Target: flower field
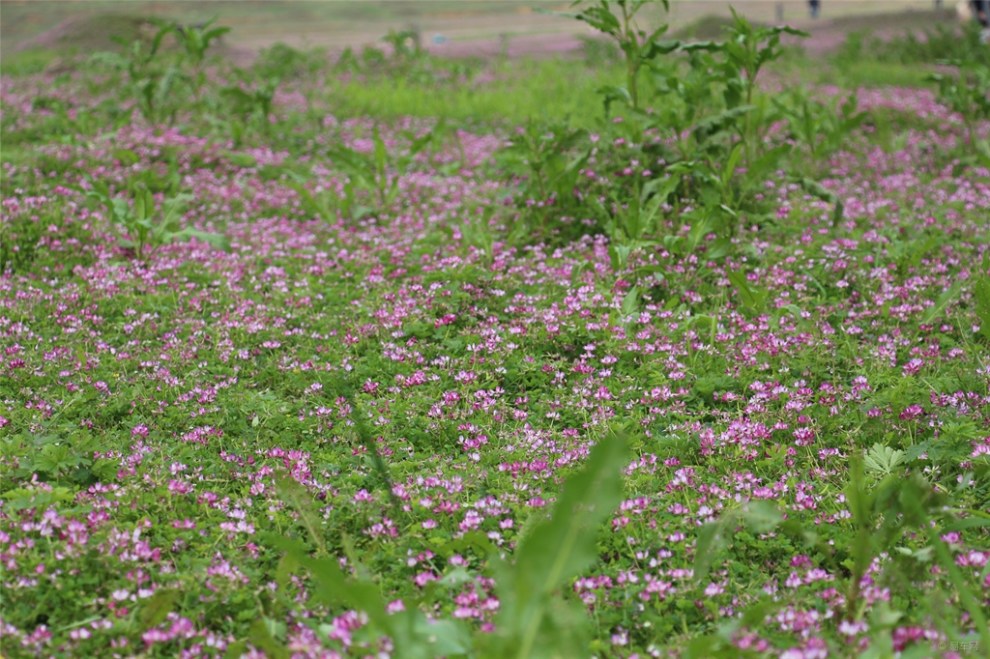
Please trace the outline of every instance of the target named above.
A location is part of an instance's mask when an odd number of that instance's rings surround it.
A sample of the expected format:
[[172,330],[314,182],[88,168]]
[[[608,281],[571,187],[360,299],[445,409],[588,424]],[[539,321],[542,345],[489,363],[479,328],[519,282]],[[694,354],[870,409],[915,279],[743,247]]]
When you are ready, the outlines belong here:
[[[678,42],[632,28],[635,2],[589,5],[580,17],[621,46],[600,60],[442,61],[393,33],[390,49],[347,54],[337,62],[286,47],[267,50],[247,69],[210,56],[211,26],[161,32],[161,42],[87,60],[89,66],[2,75],[3,190],[0,232],[0,650],[3,656],[449,657],[975,657],[990,652],[990,125],[985,61],[959,59],[913,87],[866,86],[848,77],[816,82],[789,34],[735,20],[722,42]],[[379,114],[364,89],[405,84]],[[895,47],[865,42],[871,56],[895,68]]]

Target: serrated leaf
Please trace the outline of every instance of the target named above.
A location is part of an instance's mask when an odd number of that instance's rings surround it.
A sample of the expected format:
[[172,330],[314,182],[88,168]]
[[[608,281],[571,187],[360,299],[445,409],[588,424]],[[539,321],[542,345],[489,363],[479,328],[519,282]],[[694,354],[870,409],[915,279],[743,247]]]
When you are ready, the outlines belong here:
[[870,472],[888,475],[899,465],[905,461],[905,452],[893,449],[887,446],[876,443],[869,449],[864,458],[864,464]]

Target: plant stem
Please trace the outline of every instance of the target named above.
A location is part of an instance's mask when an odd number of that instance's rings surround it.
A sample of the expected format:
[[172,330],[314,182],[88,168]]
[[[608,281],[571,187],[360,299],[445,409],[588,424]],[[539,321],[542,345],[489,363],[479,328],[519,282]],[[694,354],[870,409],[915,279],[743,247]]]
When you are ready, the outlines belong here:
[[637,82],[639,64],[639,44],[634,31],[630,29],[630,21],[632,16],[623,2],[620,6],[622,12],[623,24],[622,32],[619,38],[621,47],[626,42],[626,48],[623,48],[626,56],[627,80],[627,86],[631,101],[631,107],[635,110],[639,109]]

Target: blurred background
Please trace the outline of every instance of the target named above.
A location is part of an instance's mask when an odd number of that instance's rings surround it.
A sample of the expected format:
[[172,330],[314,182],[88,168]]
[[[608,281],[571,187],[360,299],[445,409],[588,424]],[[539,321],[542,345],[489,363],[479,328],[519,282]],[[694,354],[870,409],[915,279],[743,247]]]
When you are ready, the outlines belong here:
[[[508,49],[513,54],[559,53],[581,48],[581,37],[590,34],[582,23],[547,12],[569,11],[570,2],[490,0],[320,1],[282,0],[200,2],[133,0],[4,0],[0,6],[0,58],[27,51],[89,51],[112,46],[111,34],[130,40],[141,27],[143,17],[161,17],[191,24],[217,17],[219,23],[234,29],[223,41],[228,53],[246,58],[279,41],[297,48],[324,48],[332,52],[377,42],[390,30],[417,30],[428,49],[441,55],[484,55]],[[731,6],[754,22],[773,24],[783,22],[809,30],[813,36],[804,46],[811,53],[828,50],[847,33],[864,30],[896,33],[929,27],[934,23],[955,21],[955,2],[927,0],[822,0],[820,18],[812,20],[807,0],[738,0],[732,3],[709,0],[674,0],[668,18],[673,30],[703,38],[716,35]]]

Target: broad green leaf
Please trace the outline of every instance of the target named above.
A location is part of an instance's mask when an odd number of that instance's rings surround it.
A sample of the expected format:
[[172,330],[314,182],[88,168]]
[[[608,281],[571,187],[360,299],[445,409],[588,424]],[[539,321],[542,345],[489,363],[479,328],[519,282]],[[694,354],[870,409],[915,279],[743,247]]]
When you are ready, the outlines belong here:
[[738,142],[732,149],[726,161],[721,175],[722,187],[727,188],[740,162],[743,152],[744,146],[742,142]]
[[173,610],[181,595],[180,591],[173,589],[159,589],[150,597],[142,603],[139,615],[139,622],[142,630],[146,630],[157,625],[162,623]]
[[964,282],[958,281],[951,286],[943,291],[936,300],[934,304],[925,311],[921,321],[924,324],[929,325],[938,319],[949,305],[957,299],[959,295]]
[[777,527],[783,520],[783,515],[773,503],[762,501],[751,501],[740,508],[725,512],[719,520],[705,524],[699,529],[695,547],[694,580],[700,584],[705,582],[713,564],[720,552],[729,546],[736,526],[741,524],[754,533],[766,533]]
[[207,243],[217,249],[224,251],[230,251],[231,247],[229,239],[225,235],[200,230],[190,227],[188,227],[174,234],[175,239],[189,238],[193,238]]
[[730,270],[726,275],[735,288],[743,305],[753,311],[758,312],[762,310],[768,294],[767,290],[758,290],[753,288],[748,281],[744,273],[734,270]]
[[677,189],[681,182],[681,177],[678,175],[673,175],[663,179],[655,179],[645,184],[642,190],[642,198],[647,199],[652,197],[658,199],[662,202],[666,202],[669,198]]
[[501,606],[496,622],[497,636],[491,640],[494,656],[514,655],[520,658],[576,655],[584,652],[585,639],[580,632],[586,623],[579,607],[552,596],[573,578],[592,565],[597,558],[596,541],[598,528],[609,516],[622,498],[622,469],[626,462],[626,441],[623,436],[601,439],[593,449],[584,467],[567,479],[549,518],[539,522],[520,541],[513,566],[497,559],[492,561]]
[[726,238],[720,238],[707,245],[705,253],[705,258],[712,260],[719,260],[724,258],[732,252],[732,243],[730,239]]
[[248,653],[248,643],[244,640],[240,640],[229,644],[224,655],[224,659],[239,659],[244,655]]
[[342,571],[335,557],[312,558],[299,542],[270,533],[262,535],[267,542],[282,550],[297,563],[309,571],[319,587],[313,591],[313,598],[331,605],[342,605],[365,612],[373,624],[384,633],[390,633],[392,626],[386,608],[386,603],[377,586],[372,581],[351,579]]
[[320,553],[327,554],[327,548],[322,531],[322,522],[313,499],[302,485],[294,479],[289,477],[282,477],[275,481],[276,489],[281,500],[294,510],[298,515],[309,536],[310,540]]
[[622,312],[624,316],[630,316],[639,312],[639,292],[638,287],[633,286],[624,297],[622,303]]
[[[462,655],[470,654],[472,647],[472,638],[465,624],[456,620],[446,620],[430,621],[417,610],[413,627],[414,637],[422,647],[422,653],[428,658],[443,656]],[[396,655],[402,657],[403,653]]]
[[990,276],[984,274],[976,280],[973,289],[974,310],[980,323],[980,331],[984,338],[990,341]]
[[535,586],[534,593],[547,593],[564,585],[566,581],[593,563],[596,559],[595,544],[598,526],[608,517],[621,500],[621,471],[626,459],[626,441],[622,438],[607,438],[600,441],[593,449],[584,468],[566,481],[552,515],[523,540],[516,554],[517,576]]
[[632,99],[628,90],[624,87],[613,85],[599,87],[596,91],[602,98],[605,114],[609,117],[612,104],[617,101],[620,101],[628,106],[632,106]]
[[264,652],[266,656],[275,659],[287,659],[291,656],[289,650],[276,638],[272,632],[270,621],[264,618],[258,618],[252,625],[249,634],[248,639],[250,643]]
[[705,524],[699,529],[695,547],[694,578],[696,582],[703,583],[706,579],[716,556],[726,545],[724,522],[721,520]]
[[766,533],[774,529],[782,520],[783,516],[777,506],[770,502],[766,501],[751,501],[744,506],[741,510],[741,515],[743,520],[748,528],[755,533]]

